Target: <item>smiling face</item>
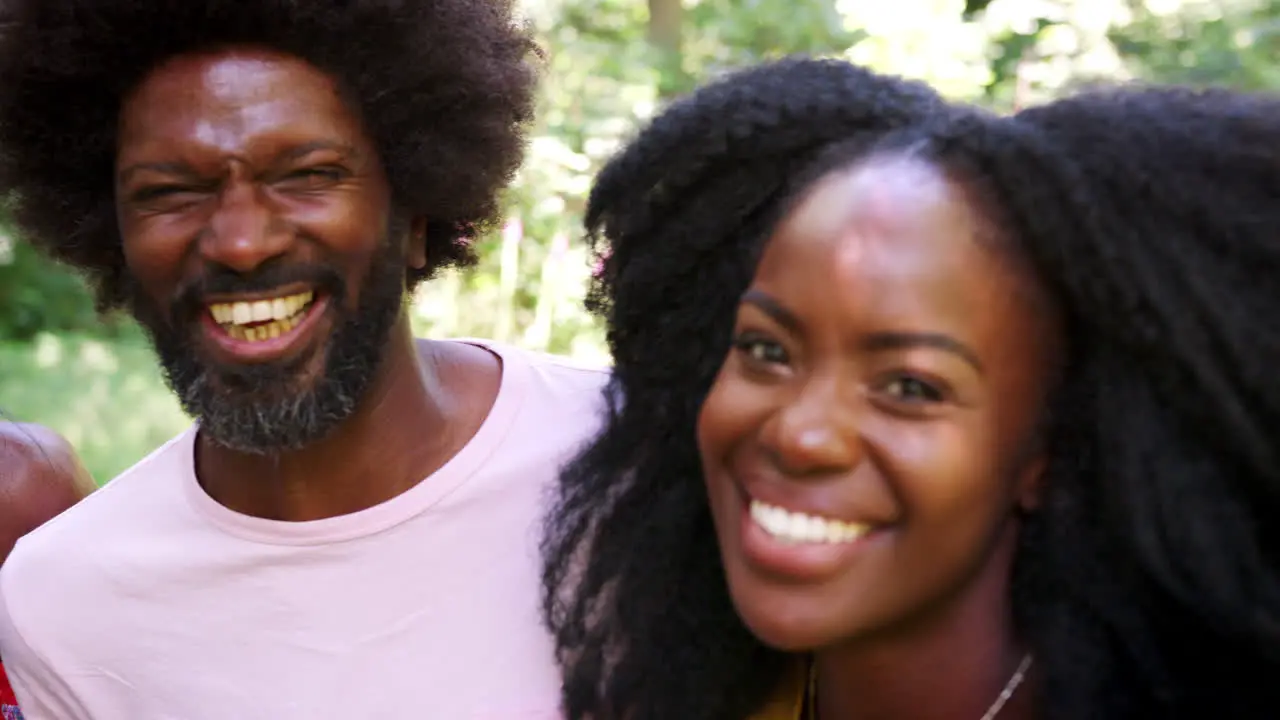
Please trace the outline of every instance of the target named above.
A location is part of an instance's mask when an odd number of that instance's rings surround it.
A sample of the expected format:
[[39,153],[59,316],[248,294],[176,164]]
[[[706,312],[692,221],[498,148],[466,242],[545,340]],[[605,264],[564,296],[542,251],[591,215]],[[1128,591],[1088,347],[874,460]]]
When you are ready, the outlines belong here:
[[962,187],[923,160],[876,159],[826,177],[809,190],[771,236],[736,320],[733,346],[701,410],[698,432],[708,492],[732,599],[748,627],[766,643],[784,650],[817,650],[923,626],[995,579],[1005,593],[1019,508],[1034,505],[1039,472],[1034,441],[1050,377],[1054,334],[1045,304],[1028,276],[1002,252]]
[[245,49],[176,57],[157,68],[125,99],[120,116],[116,200],[135,313],[151,333],[171,385],[213,441],[250,453],[295,449],[321,438],[350,415],[378,367],[404,296],[406,227],[392,221],[390,190],[375,148],[330,77],[299,59],[266,51]]

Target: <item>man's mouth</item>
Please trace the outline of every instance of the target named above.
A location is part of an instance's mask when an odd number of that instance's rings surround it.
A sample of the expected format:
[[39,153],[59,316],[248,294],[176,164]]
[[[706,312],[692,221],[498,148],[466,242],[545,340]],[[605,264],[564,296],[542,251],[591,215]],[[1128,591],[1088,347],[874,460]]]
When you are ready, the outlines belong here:
[[306,316],[315,299],[314,290],[300,293],[251,301],[242,301],[208,304],[208,312],[220,328],[232,339],[250,342],[261,342],[276,338],[293,330]]

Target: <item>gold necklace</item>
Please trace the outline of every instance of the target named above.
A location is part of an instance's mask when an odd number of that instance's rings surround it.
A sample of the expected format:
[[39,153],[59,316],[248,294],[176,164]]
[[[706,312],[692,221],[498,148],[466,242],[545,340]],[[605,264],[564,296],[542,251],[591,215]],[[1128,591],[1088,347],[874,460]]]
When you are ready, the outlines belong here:
[[[1022,659],[1019,665],[998,696],[980,720],[993,720],[1022,683],[1033,661],[1032,655],[1028,653]],[[805,704],[807,708],[806,716],[807,720],[818,720],[816,688],[817,677],[816,672],[816,663],[810,661]]]

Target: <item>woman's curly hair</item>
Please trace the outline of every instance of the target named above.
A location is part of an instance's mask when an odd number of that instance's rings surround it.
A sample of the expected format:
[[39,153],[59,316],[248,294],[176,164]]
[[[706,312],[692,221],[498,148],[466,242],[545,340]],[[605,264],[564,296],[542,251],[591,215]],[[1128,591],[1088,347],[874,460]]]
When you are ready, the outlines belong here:
[[777,686],[789,659],[756,641],[735,615],[725,584],[694,437],[698,409],[726,352],[738,297],[750,281],[761,244],[794,198],[823,174],[878,153],[907,153],[938,165],[971,188],[1003,235],[1053,297],[1067,337],[1060,384],[1047,410],[1047,494],[1043,508],[1024,524],[1013,581],[1016,618],[1043,671],[1042,718],[1270,718],[1280,704],[1280,577],[1275,536],[1263,523],[1280,509],[1280,383],[1266,381],[1267,369],[1280,364],[1279,329],[1261,326],[1280,315],[1280,271],[1280,110],[1273,101],[1236,95],[1133,89],[1086,95],[1007,119],[945,105],[924,88],[838,63],[791,60],[742,73],[696,94],[658,119],[604,171],[591,197],[587,226],[606,262],[591,299],[606,321],[616,366],[603,433],[562,473],[560,502],[547,522],[543,602],[565,672],[565,704],[570,718],[745,720]]
[[6,3],[0,59],[0,187],[10,194],[10,212],[19,235],[86,273],[97,287],[100,306],[117,307],[124,303],[124,259],[115,216],[113,180],[118,116],[122,100],[156,65],[175,55],[230,46],[260,46],[298,56],[336,78],[375,142],[392,187],[397,210],[428,218],[427,268],[408,272],[413,284],[445,266],[473,262],[468,240],[496,220],[499,191],[510,181],[523,156],[525,124],[532,118],[536,73],[530,61],[537,50],[526,30],[515,22],[511,0],[350,0],[342,3],[291,0],[16,0]]
[[[1033,251],[1054,241],[1068,253],[1047,264],[1079,326],[1052,465],[1041,554],[1054,584],[1042,631],[1055,717],[1109,717],[1096,708],[1124,709],[1127,717],[1273,718],[1280,700],[1280,535],[1270,522],[1280,514],[1280,383],[1273,375],[1280,362],[1280,98],[1212,90],[1136,86],[1093,90],[1021,113],[1009,123],[1037,140],[1063,171],[1026,178],[1026,184],[1057,195],[1070,187],[1080,195],[1068,206],[1080,234],[1063,217],[1022,238]],[[1015,191],[1009,200],[1032,208]]]
[[549,517],[545,544],[544,603],[565,670],[565,703],[569,717],[656,719],[742,718],[769,693],[786,659],[758,643],[742,626],[729,601],[700,475],[700,461],[693,441],[697,411],[729,346],[736,301],[753,274],[757,250],[774,221],[791,176],[837,142],[856,136],[876,136],[941,113],[948,106],[926,85],[878,75],[839,61],[788,59],[733,74],[670,106],[600,172],[589,197],[586,221],[591,243],[604,262],[587,303],[605,319],[615,366],[609,389],[609,419],[603,434],[564,473],[558,507]]

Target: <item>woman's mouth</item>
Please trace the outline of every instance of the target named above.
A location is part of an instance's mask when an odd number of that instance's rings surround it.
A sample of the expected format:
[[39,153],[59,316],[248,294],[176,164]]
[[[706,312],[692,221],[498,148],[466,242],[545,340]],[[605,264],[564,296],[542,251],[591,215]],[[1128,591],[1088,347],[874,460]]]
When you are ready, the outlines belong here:
[[819,543],[830,544],[853,543],[871,531],[871,525],[855,523],[792,511],[751,498],[749,505],[750,519],[770,537],[789,543]]
[[884,534],[885,526],[820,515],[772,504],[741,493],[736,545],[748,565],[775,578],[785,578],[793,582],[823,582],[841,573]]

